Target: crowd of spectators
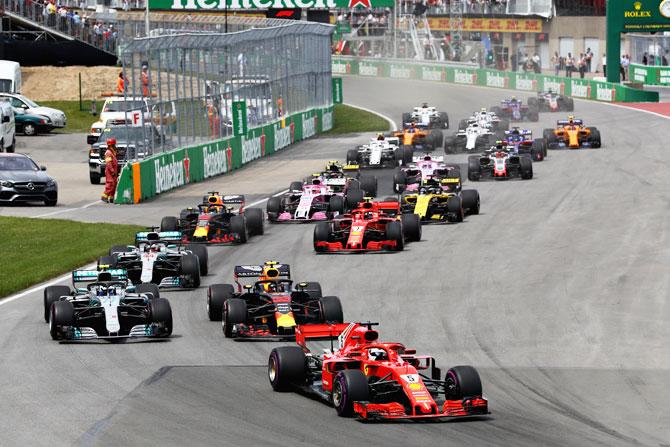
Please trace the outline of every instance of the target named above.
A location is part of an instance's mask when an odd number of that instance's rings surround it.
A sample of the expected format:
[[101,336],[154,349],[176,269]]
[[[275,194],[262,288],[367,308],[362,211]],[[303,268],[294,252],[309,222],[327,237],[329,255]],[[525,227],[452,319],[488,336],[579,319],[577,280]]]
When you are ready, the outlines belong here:
[[442,15],[451,13],[456,10],[463,14],[485,14],[506,14],[507,0],[406,0],[401,6],[405,13],[413,13],[417,15],[425,13],[429,15]]
[[97,20],[93,12],[89,13],[83,3],[84,8],[72,7],[54,0],[5,0],[5,8],[42,25],[72,36],[111,53],[115,51],[118,37],[118,33],[114,23]]
[[352,32],[359,36],[383,36],[389,29],[389,25],[391,21],[391,10],[388,8],[383,9],[379,8],[364,10],[360,9],[350,10],[342,10],[337,16],[336,22],[341,25],[348,25]]

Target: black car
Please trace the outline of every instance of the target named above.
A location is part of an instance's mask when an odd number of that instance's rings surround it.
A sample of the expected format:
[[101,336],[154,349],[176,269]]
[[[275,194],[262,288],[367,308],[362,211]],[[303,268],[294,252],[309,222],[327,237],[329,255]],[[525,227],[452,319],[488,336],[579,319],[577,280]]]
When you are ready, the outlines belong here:
[[30,157],[24,154],[0,153],[0,204],[20,202],[43,202],[48,206],[56,206],[58,196],[58,187],[56,181],[44,172],[46,167],[37,165]]
[[135,127],[124,125],[114,125],[104,129],[97,141],[93,143],[89,152],[89,172],[91,184],[99,184],[102,177],[104,177],[105,166],[104,155],[107,149],[107,139],[112,138],[116,139],[117,158],[121,166],[129,160],[144,158],[152,154],[155,147],[159,147],[164,143],[164,138],[153,125],[147,125],[143,127]]

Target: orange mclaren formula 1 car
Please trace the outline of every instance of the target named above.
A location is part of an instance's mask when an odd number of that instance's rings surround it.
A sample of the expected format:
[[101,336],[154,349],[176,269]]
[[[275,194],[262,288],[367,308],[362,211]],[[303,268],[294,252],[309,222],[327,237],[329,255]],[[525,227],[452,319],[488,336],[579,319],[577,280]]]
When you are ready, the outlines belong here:
[[[291,281],[289,265],[268,261],[261,265],[237,265],[234,270],[234,279],[237,287],[230,284],[214,284],[208,287],[207,302],[208,317],[212,321],[221,321],[225,337],[238,340],[253,339],[294,339],[295,329],[298,324],[308,326],[315,323],[343,323],[343,312],[339,298],[334,296],[323,296],[319,282],[303,282],[295,284]],[[245,280],[254,280],[251,284],[241,284]]]
[[[407,123],[403,123],[403,129],[391,133],[390,136],[399,138],[400,148],[408,148],[414,150],[433,150],[442,147],[444,138],[442,131],[413,121]],[[411,162],[411,155],[406,158]]]
[[543,136],[547,142],[548,148],[555,149],[567,148],[571,149],[586,148],[601,148],[601,139],[599,130],[595,127],[584,127],[582,119],[575,119],[572,115],[566,120],[559,120],[555,129],[544,129]]
[[[333,405],[339,416],[355,416],[364,420],[408,419],[434,419],[483,415],[488,414],[488,401],[483,397],[481,381],[477,370],[470,366],[456,366],[449,369],[444,378],[433,357],[416,355],[416,350],[406,348],[402,343],[380,342],[378,331],[371,329],[377,323],[352,323],[348,324],[299,326],[296,331],[296,340],[299,346],[287,346],[274,348],[269,356],[268,371],[269,381],[275,391],[294,389],[319,398]],[[307,343],[319,339],[331,338],[331,349],[320,349],[319,353],[310,351]],[[333,347],[333,340],[337,336],[337,345]]]
[[412,213],[402,214],[400,205],[398,201],[373,202],[368,198],[350,213],[339,216],[329,222],[318,222],[314,229],[313,245],[316,252],[350,252],[389,251],[403,251],[405,242],[417,241],[421,240],[421,222],[419,216]]

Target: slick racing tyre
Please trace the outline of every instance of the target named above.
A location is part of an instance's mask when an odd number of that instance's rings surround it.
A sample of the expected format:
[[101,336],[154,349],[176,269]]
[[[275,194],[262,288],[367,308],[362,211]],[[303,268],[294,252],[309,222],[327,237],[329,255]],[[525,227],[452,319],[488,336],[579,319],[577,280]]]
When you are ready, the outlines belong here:
[[401,223],[398,221],[393,221],[388,223],[387,223],[385,228],[386,232],[386,239],[397,242],[394,251],[402,251],[404,248],[404,239],[402,227]]
[[362,175],[359,180],[360,184],[360,188],[367,196],[374,197],[377,195],[377,178],[373,176],[367,175]]
[[313,240],[313,244],[315,252],[324,252],[328,250],[326,248],[317,246],[317,242],[328,242],[330,235],[330,224],[327,222],[319,222],[314,226]]
[[276,221],[282,211],[282,201],[281,197],[271,197],[267,203],[266,210],[269,222],[273,222]]
[[179,227],[178,222],[179,224],[178,218],[174,216],[166,216],[162,218],[160,226],[160,232],[174,231],[178,231]]
[[479,157],[477,156],[469,156],[468,159],[468,180],[473,181],[479,181],[481,177],[481,171],[482,173]]
[[152,322],[161,325],[162,329],[159,334],[160,337],[168,337],[172,334],[173,326],[172,310],[169,301],[164,298],[156,298],[151,301],[151,314]]
[[352,210],[358,207],[359,203],[362,202],[365,196],[364,191],[360,190],[351,190],[346,193],[345,200],[346,207],[348,210]]
[[319,299],[319,308],[321,323],[344,323],[342,306],[339,298],[335,296],[326,296]]
[[234,297],[235,289],[231,284],[213,284],[208,287],[207,296],[207,312],[210,321],[221,321],[222,319],[224,304],[228,299]]
[[347,151],[346,160],[347,164],[358,164],[358,156],[359,152],[355,149],[352,149]]
[[462,206],[467,215],[478,215],[480,208],[480,198],[479,194],[477,190],[464,190],[461,192]]
[[445,398],[448,400],[461,400],[468,397],[482,396],[482,387],[479,375],[475,368],[471,366],[456,366],[448,369],[445,379]]
[[246,243],[248,239],[248,231],[246,219],[243,215],[236,215],[231,217],[230,222],[230,227],[231,233],[236,234],[238,239],[236,240],[240,243]]
[[600,133],[598,129],[594,127],[589,127],[590,132],[589,141],[591,143],[591,147],[594,148],[600,148],[601,146],[601,138]]
[[434,151],[435,149],[443,146],[444,138],[442,131],[440,130],[435,129],[430,132],[428,139],[430,148]]
[[449,222],[462,222],[464,215],[462,202],[461,197],[457,196],[452,196],[447,199],[447,208],[449,215]]
[[244,215],[246,219],[249,236],[258,236],[264,234],[264,220],[262,210],[259,208],[249,208],[244,210]]
[[334,195],[329,198],[328,211],[331,213],[344,213],[345,207],[345,201],[343,196],[338,196]]
[[440,120],[444,129],[448,129],[449,127],[449,120],[447,112],[439,112]]
[[520,168],[519,166],[521,178],[524,180],[528,180],[533,178],[533,168],[531,158],[526,156],[522,156],[519,160]]
[[188,244],[185,249],[189,250],[198,257],[199,268],[201,276],[208,276],[208,250],[206,246],[197,244]]
[[445,154],[453,154],[457,152],[457,137],[453,136],[449,136],[445,138],[444,147]]
[[234,336],[233,330],[235,325],[240,324],[245,324],[247,320],[247,307],[246,303],[243,299],[235,298],[227,299],[224,304],[222,320],[223,320],[223,333],[226,338],[230,338]]
[[367,378],[361,370],[354,369],[340,371],[334,379],[332,397],[333,404],[338,415],[342,417],[350,417],[354,415],[354,402],[361,401],[365,401],[369,400],[369,388]]
[[305,381],[307,374],[307,368],[306,357],[301,347],[297,346],[286,346],[274,348],[271,352],[268,363],[268,377],[271,385],[274,391],[288,391],[292,385],[299,385]]
[[44,316],[45,322],[49,322],[52,304],[60,300],[61,297],[71,295],[70,287],[66,286],[62,286],[49,286],[44,289]]
[[304,287],[300,287],[300,290],[308,294],[310,299],[320,299],[322,296],[322,290],[321,286],[319,282],[305,282]]
[[160,293],[159,288],[156,284],[150,283],[143,283],[138,285],[137,285],[135,289],[135,293],[140,294],[148,294],[150,299],[156,299],[160,298]]
[[180,274],[187,277],[191,278],[191,286],[194,288],[198,288],[200,285],[200,267],[197,256],[192,254],[188,254],[181,257],[180,262]]
[[405,171],[399,169],[395,172],[393,182],[394,182],[393,189],[395,193],[401,193],[406,188],[407,180],[407,175]]
[[289,191],[302,191],[303,183],[299,181],[293,181],[295,182],[291,182],[289,187]]
[[421,221],[419,215],[412,213],[401,214],[401,219],[404,236],[406,242],[416,242],[421,240],[422,230]]
[[62,338],[62,328],[66,326],[73,326],[75,321],[74,308],[73,304],[68,301],[57,301],[52,304],[50,311],[49,326],[50,324],[50,334],[53,340],[57,340]]

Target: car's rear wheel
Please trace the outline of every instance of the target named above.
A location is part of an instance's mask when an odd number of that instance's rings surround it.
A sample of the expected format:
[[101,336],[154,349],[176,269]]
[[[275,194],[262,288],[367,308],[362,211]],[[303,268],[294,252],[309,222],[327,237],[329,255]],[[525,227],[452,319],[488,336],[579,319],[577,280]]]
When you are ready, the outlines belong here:
[[210,321],[221,321],[222,319],[224,305],[226,301],[234,296],[235,290],[231,284],[213,284],[208,287],[207,296],[207,312]]
[[319,309],[322,323],[344,323],[343,312],[341,302],[339,298],[335,296],[326,296],[319,299]]
[[402,251],[404,248],[404,239],[403,235],[402,226],[399,221],[394,221],[387,223],[385,228],[386,232],[386,239],[397,242],[394,251]]
[[168,337],[172,334],[173,328],[173,322],[171,306],[168,300],[164,298],[156,298],[151,301],[151,314],[152,322],[160,325],[162,329],[158,335],[161,337]]
[[267,203],[266,209],[269,221],[275,221],[279,216],[282,211],[282,201],[281,197],[270,197]]
[[402,225],[405,241],[410,242],[415,242],[421,240],[422,232],[421,220],[419,215],[411,213],[406,213],[401,215],[401,219]]
[[37,134],[37,129],[35,125],[31,123],[25,123],[23,127],[23,132],[25,136],[33,136]]
[[259,208],[248,208],[243,212],[246,218],[249,235],[250,236],[264,235],[264,222],[262,210]]
[[270,355],[268,365],[268,376],[272,387],[274,391],[286,391],[293,385],[298,385],[305,381],[307,370],[306,356],[301,347],[295,346],[286,346],[273,349]]
[[369,387],[367,377],[358,369],[341,370],[335,378],[333,386],[332,400],[338,416],[345,417],[353,416],[354,412],[354,402],[367,401],[369,398]]
[[347,151],[346,160],[347,164],[357,164],[358,162],[358,152],[356,149],[352,149]]
[[299,289],[308,294],[310,299],[318,299],[322,297],[322,290],[321,286],[319,282],[304,282],[305,286]]
[[464,215],[462,202],[461,197],[457,196],[452,196],[447,199],[447,208],[449,215],[449,220],[452,222],[462,222]]
[[481,167],[479,157],[475,156],[468,157],[468,179],[471,181],[479,181],[481,177]]
[[435,129],[430,132],[428,140],[430,146],[433,150],[439,147],[443,146],[444,138],[442,131],[440,130]]
[[75,321],[74,308],[73,304],[68,301],[56,301],[51,305],[49,322],[50,328],[50,336],[55,340],[62,338],[62,328],[66,326],[73,326]]
[[373,197],[377,196],[377,181],[376,177],[367,175],[362,175],[359,180],[360,184],[360,189],[364,191],[366,195]]
[[407,174],[403,171],[399,169],[395,172],[393,182],[394,180],[393,190],[398,193],[402,192],[405,188],[407,183]]
[[160,292],[159,288],[156,284],[150,283],[143,283],[136,286],[135,292],[139,294],[150,294],[150,299],[156,299],[160,298]]
[[528,157],[520,157],[519,161],[520,167],[521,179],[528,180],[533,178],[533,168],[531,159]]
[[231,217],[230,222],[230,228],[232,233],[237,235],[238,239],[236,240],[240,243],[246,243],[248,239],[248,232],[246,220],[243,215],[236,215]]
[[345,203],[348,210],[352,210],[358,207],[359,203],[362,202],[365,196],[363,191],[359,189],[351,190],[346,192],[345,199]]
[[450,368],[447,372],[445,379],[445,398],[448,400],[461,400],[468,397],[476,397],[482,395],[482,387],[480,377],[475,368],[471,366],[463,365],[465,366],[457,366]]
[[479,194],[477,190],[463,190],[461,193],[462,205],[463,209],[470,215],[475,215],[479,214],[480,206],[480,198]]
[[198,257],[198,261],[200,273],[201,276],[208,276],[208,250],[206,246],[197,244],[188,244],[185,249],[189,250]]
[[101,177],[99,174],[91,172],[89,172],[89,177],[91,185],[92,184],[100,184]]
[[166,216],[161,219],[160,230],[162,232],[174,231],[178,231],[179,227],[179,221],[177,217],[173,216]]
[[196,288],[200,286],[200,268],[197,256],[192,254],[188,254],[181,257],[180,262],[180,274],[191,278],[191,283],[192,287]]
[[246,303],[243,299],[235,298],[230,298],[224,302],[223,315],[222,317],[223,321],[223,333],[226,338],[230,338],[234,336],[233,330],[235,325],[240,324],[245,324],[247,320],[247,307]]
[[303,183],[298,181],[293,181],[295,182],[291,182],[289,187],[289,191],[302,191]]
[[345,201],[343,196],[334,195],[330,197],[329,202],[328,208],[329,212],[334,213],[343,213],[345,209]]
[[44,316],[45,322],[49,322],[51,308],[52,304],[60,300],[61,297],[70,295],[72,293],[70,287],[66,286],[56,285],[58,286],[49,286],[44,289]]

